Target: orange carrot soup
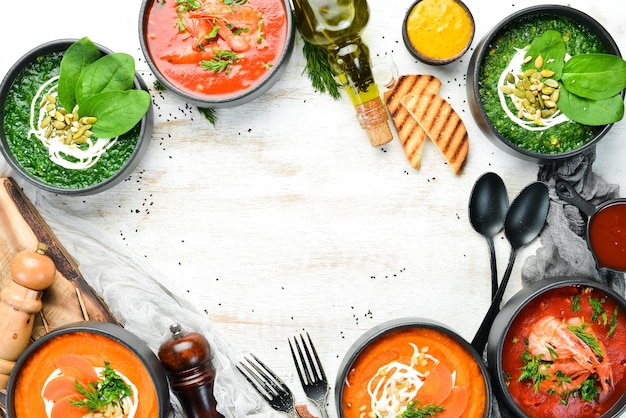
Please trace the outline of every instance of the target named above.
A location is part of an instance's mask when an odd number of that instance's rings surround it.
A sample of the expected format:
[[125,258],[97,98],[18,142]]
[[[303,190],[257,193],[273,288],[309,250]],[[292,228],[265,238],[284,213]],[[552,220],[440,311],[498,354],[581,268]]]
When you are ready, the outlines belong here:
[[[50,340],[34,353],[20,370],[14,403],[16,418],[77,418],[98,416],[89,408],[93,406],[95,401],[89,394],[95,394],[94,387],[103,382],[108,386],[123,388],[124,396],[119,396],[120,400],[107,405],[105,410],[111,411],[111,416],[127,418],[153,418],[159,416],[159,406],[155,387],[149,374],[142,362],[130,349],[106,336],[95,333],[82,332],[64,334]],[[77,388],[81,388],[88,392],[82,392]]]
[[343,389],[342,411],[345,418],[368,418],[372,417],[389,418],[401,417],[407,411],[419,411],[438,418],[457,417],[484,417],[488,411],[486,382],[479,365],[470,352],[452,337],[436,329],[415,327],[401,329],[382,335],[361,352],[353,364],[347,376]]
[[282,0],[242,0],[228,4],[223,0],[192,0],[183,2],[154,0],[149,10],[146,32],[147,49],[155,65],[166,79],[185,92],[215,97],[226,97],[243,92],[259,83],[279,60],[287,38],[287,12]]
[[564,417],[598,417],[610,409],[626,391],[626,319],[613,299],[601,290],[580,286],[566,286],[549,290],[532,301],[518,314],[507,333],[502,350],[502,365],[509,393],[520,409],[529,417],[553,418]]

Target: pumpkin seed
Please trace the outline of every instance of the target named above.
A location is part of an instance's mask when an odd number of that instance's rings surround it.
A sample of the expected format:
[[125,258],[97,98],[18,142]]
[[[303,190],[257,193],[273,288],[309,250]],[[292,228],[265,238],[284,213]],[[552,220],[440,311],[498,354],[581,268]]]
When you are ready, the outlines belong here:
[[48,115],[42,120],[40,124],[40,128],[45,128],[49,126],[51,122],[51,116]]
[[515,77],[512,73],[508,72],[506,76],[506,79],[508,83],[513,84],[515,83]]
[[512,94],[514,89],[509,85],[502,85],[501,87],[500,85],[500,89],[504,94],[508,95]]
[[542,68],[544,64],[544,60],[542,56],[540,55],[538,56],[537,56],[534,62],[534,64],[535,68],[540,69]]
[[559,82],[551,78],[549,78],[544,81],[544,84],[550,87],[556,88],[559,87]]

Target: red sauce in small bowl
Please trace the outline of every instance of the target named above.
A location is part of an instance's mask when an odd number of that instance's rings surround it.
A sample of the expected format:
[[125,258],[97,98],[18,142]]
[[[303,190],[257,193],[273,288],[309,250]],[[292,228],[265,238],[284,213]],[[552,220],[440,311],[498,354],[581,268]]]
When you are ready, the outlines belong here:
[[589,244],[600,266],[619,271],[626,271],[626,201],[617,201],[600,208],[592,217],[589,224],[588,233]]

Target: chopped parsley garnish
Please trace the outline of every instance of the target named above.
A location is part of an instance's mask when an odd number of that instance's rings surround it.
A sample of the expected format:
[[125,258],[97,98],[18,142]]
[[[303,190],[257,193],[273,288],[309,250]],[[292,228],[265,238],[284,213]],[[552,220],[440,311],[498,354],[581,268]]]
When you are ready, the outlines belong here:
[[237,62],[239,58],[238,54],[232,51],[226,50],[215,50],[213,58],[210,60],[202,60],[200,63],[200,67],[205,70],[215,73],[225,72],[226,74],[230,74],[232,70],[232,65]]
[[131,388],[125,383],[117,372],[111,368],[109,362],[104,362],[105,366],[101,377],[98,381],[89,383],[87,388],[76,380],[75,387],[85,399],[78,401],[71,400],[72,405],[79,407],[86,407],[90,412],[103,411],[110,405],[119,406],[123,411],[123,399],[132,395]]
[[605,301],[604,297],[599,300],[595,299],[596,298],[589,297],[589,302],[593,310],[591,317],[591,322],[596,322],[600,325],[606,326],[608,322],[607,312],[602,305]]
[[445,410],[441,405],[435,405],[429,404],[421,406],[419,402],[411,401],[408,405],[406,410],[398,418],[420,418],[433,417]]
[[541,362],[542,355],[533,356],[527,348],[522,354],[522,360],[523,366],[521,369],[521,373],[518,379],[518,383],[525,380],[530,380],[533,384],[535,392],[539,392],[540,384],[549,376],[542,371],[542,360]]
[[607,334],[607,337],[610,337],[616,329],[617,325],[618,309],[617,305],[614,309],[613,316],[612,316],[609,330]]
[[578,295],[576,295],[572,297],[572,312],[576,312],[575,313],[580,311],[580,296]]

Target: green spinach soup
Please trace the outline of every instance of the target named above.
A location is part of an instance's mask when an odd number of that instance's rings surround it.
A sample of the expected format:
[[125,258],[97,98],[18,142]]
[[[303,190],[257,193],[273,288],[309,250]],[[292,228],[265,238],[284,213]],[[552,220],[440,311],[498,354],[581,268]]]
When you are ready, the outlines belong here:
[[59,75],[64,52],[52,52],[41,56],[29,63],[18,75],[9,90],[4,105],[3,127],[8,148],[19,165],[33,177],[44,183],[56,188],[67,189],[83,189],[102,183],[116,174],[129,159],[135,150],[138,140],[141,127],[140,122],[124,134],[114,138],[98,138],[94,136],[77,141],[68,146],[51,137],[42,126],[52,126],[56,121],[53,111],[51,115],[46,114],[44,107],[53,105],[56,100]]
[[[479,92],[484,110],[492,125],[500,134],[519,147],[540,154],[556,154],[571,151],[584,145],[604,128],[600,125],[593,126],[573,121],[560,112],[557,106],[549,95],[535,92],[535,96],[541,103],[541,111],[532,105],[532,114],[529,116],[520,103],[527,98],[522,95],[516,107],[514,91],[517,84],[523,90],[523,82],[528,83],[527,79],[543,73],[545,77],[541,84],[553,75],[554,71],[543,68],[545,58],[533,56],[532,60],[538,68],[530,71],[521,69],[532,65],[531,58],[527,52],[532,44],[547,32],[551,34],[558,33],[565,46],[566,59],[581,54],[606,53],[604,46],[590,29],[569,18],[548,14],[525,15],[507,26],[494,36],[484,55],[478,78]],[[527,95],[534,89],[527,85],[529,92],[523,91]],[[555,83],[555,87],[549,89],[550,93],[559,86]],[[534,121],[532,116],[535,111],[537,115]],[[535,98],[527,96],[533,103]],[[503,90],[511,95],[503,94]]]

